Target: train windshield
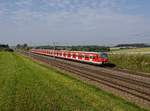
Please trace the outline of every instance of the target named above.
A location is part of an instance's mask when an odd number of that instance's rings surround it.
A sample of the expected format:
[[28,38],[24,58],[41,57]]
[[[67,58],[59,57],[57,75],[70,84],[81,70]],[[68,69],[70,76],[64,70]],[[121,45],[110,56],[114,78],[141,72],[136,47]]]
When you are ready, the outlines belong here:
[[108,55],[106,53],[102,53],[100,54],[102,58],[108,58]]

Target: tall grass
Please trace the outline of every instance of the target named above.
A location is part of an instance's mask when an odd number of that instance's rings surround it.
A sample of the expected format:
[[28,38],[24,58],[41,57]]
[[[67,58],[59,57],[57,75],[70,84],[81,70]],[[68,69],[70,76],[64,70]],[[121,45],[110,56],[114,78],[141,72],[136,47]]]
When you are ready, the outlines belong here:
[[117,67],[122,68],[128,69],[131,70],[135,71],[139,72],[137,71],[143,72],[150,73],[150,55],[146,55],[134,54],[113,54],[109,55],[110,62],[116,65]]

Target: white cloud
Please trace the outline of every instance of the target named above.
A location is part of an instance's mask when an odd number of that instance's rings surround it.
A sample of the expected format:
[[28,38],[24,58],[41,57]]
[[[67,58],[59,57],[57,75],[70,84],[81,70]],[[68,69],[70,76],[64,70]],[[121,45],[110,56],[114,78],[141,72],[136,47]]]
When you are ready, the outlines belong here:
[[[55,11],[39,11],[31,10],[29,7],[33,5],[35,1],[31,0],[28,0],[24,2],[18,2],[16,3],[18,7],[23,7],[19,10],[12,11],[12,14],[10,18],[12,24],[9,25],[1,24],[0,29],[4,28],[0,33],[0,37],[5,36],[4,40],[8,41],[11,37],[16,40],[38,43],[46,43],[52,41],[64,42],[73,43],[80,43],[78,44],[85,43],[98,44],[98,43],[102,44],[122,42],[133,41],[146,41],[144,42],[150,41],[147,37],[141,36],[144,38],[140,38],[135,34],[150,32],[150,24],[149,20],[143,17],[137,15],[133,15],[125,14],[119,12],[120,8],[118,5],[118,0],[99,0],[102,2],[91,2],[88,6],[89,3],[80,1],[76,2],[76,5],[72,4],[69,0],[41,0],[45,4],[42,8],[46,6],[50,8],[49,10],[52,10],[51,7],[57,7]],[[0,15],[3,15],[3,11],[0,11]],[[28,7],[23,8],[26,4]],[[77,4],[80,6],[77,8]],[[92,8],[96,6],[98,8]],[[69,9],[68,7],[69,4]]]

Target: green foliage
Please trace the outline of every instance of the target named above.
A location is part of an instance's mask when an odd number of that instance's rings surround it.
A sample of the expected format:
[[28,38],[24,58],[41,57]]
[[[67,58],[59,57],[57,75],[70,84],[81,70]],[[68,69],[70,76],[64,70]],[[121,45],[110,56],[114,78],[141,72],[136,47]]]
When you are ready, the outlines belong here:
[[58,72],[53,69],[49,69],[45,67],[43,67],[39,64],[33,62],[29,59],[25,58],[14,53],[2,52],[0,52],[0,111],[145,111],[145,110],[138,107],[119,98],[98,89],[93,86],[90,86],[69,76],[67,76],[63,73]]
[[131,44],[119,44],[114,47],[140,47],[138,48],[146,47],[150,47],[150,45],[149,44],[139,43],[135,43]]
[[88,45],[90,46],[72,46],[71,49],[73,51],[86,51],[97,52],[110,51],[110,48],[109,47],[101,46],[94,46],[90,45],[92,46]]
[[29,44],[24,43],[26,44],[18,44],[16,45],[16,49],[23,50],[29,50],[31,48],[27,45]]
[[98,52],[106,51],[110,51],[110,48],[108,47],[102,46],[98,46],[91,45],[87,46],[54,46],[56,47],[52,46],[39,46],[35,48],[49,49],[63,50],[79,51],[85,51]]
[[145,72],[150,73],[150,56],[148,55],[132,54],[114,54],[109,55],[110,62],[114,63],[114,64],[118,66],[116,67],[124,68],[135,71]]
[[9,45],[8,44],[4,45],[6,44],[0,44],[0,51],[6,51],[13,52],[13,50],[9,48]]

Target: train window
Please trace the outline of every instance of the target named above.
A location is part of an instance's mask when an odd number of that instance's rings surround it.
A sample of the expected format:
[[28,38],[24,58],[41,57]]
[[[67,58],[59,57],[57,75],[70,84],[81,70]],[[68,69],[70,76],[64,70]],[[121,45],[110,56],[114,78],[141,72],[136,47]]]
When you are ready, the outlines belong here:
[[79,58],[82,58],[82,55],[78,55]]
[[101,53],[101,57],[104,58],[108,58],[108,55],[105,53]]
[[75,52],[73,55],[74,59],[76,56]]
[[93,56],[90,56],[90,59],[93,59]]

